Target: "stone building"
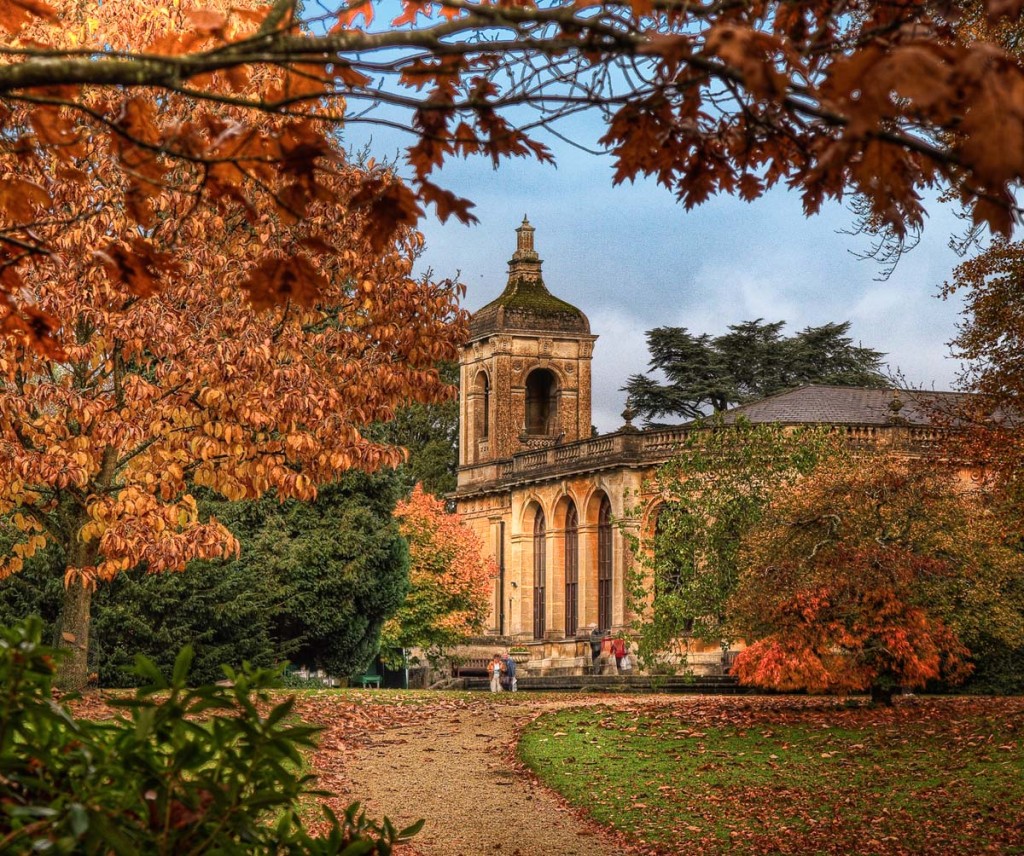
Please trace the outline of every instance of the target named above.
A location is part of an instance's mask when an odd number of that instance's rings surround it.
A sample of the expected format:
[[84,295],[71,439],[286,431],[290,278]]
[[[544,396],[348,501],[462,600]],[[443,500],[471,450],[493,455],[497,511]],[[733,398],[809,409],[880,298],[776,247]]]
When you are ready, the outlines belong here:
[[[456,500],[458,510],[482,539],[499,566],[488,632],[528,648],[531,673],[583,670],[590,661],[588,635],[592,626],[616,634],[627,631],[630,619],[623,580],[632,558],[623,529],[651,532],[657,505],[643,494],[645,479],[675,453],[690,427],[637,430],[627,419],[618,432],[597,436],[591,427],[591,364],[596,337],[584,312],[551,294],[544,283],[532,227],[524,217],[509,268],[508,283],[500,296],[471,316],[470,337],[460,359],[460,454]],[[910,393],[894,390],[807,386],[729,411],[729,420],[742,415],[754,422],[829,424],[843,429],[852,441],[879,446],[899,443],[902,449],[934,439],[927,406]],[[687,660],[695,670],[719,668],[721,650],[692,651]]]

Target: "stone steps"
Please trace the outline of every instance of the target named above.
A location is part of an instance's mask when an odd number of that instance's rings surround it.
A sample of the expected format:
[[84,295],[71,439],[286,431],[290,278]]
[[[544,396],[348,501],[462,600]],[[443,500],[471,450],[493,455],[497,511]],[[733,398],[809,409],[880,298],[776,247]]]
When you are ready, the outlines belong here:
[[[736,677],[727,675],[699,676],[597,675],[554,675],[518,677],[518,690],[523,691],[580,691],[680,693],[709,694],[744,694],[754,692],[751,688],[739,686]],[[486,678],[467,678],[466,690],[489,690],[489,683]]]

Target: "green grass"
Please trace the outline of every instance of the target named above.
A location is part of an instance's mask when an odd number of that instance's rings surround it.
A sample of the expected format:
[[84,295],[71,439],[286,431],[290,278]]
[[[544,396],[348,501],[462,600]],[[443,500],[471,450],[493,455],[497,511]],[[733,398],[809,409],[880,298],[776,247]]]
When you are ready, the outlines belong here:
[[544,782],[600,821],[671,852],[692,845],[709,852],[940,852],[1024,852],[1024,750],[1024,703],[985,703],[945,700],[921,705],[908,713],[841,709],[831,705],[759,710],[756,704],[652,707],[629,710],[577,709],[542,716],[526,729],[519,744],[520,757]]

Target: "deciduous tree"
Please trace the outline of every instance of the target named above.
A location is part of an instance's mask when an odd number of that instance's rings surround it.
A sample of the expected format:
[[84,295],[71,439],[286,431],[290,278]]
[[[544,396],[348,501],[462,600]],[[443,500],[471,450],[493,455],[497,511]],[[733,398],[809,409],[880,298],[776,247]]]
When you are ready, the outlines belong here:
[[847,335],[849,322],[824,324],[787,337],[782,332],[785,322],[765,322],[759,319],[729,326],[729,332],[714,338],[707,334],[694,335],[684,328],[662,327],[646,332],[651,369],[664,376],[664,382],[648,375],[632,375],[625,387],[631,403],[649,422],[667,416],[697,419],[714,412],[810,383],[876,387],[888,384],[881,370],[882,353],[853,343]]
[[888,701],[895,686],[919,687],[939,677],[955,683],[969,672],[971,656],[979,642],[997,640],[1006,647],[1019,647],[1024,634],[1018,581],[1024,569],[1021,553],[1007,546],[1002,522],[978,492],[959,482],[955,471],[925,462],[909,462],[869,455],[830,465],[776,493],[759,523],[744,540],[739,559],[739,584],[728,605],[731,630],[751,643],[736,659],[735,672],[743,682],[773,688],[839,692],[872,690],[874,697]]
[[965,430],[954,438],[957,447],[952,452],[998,477],[1000,487],[1013,502],[1024,509],[1024,440],[1020,429],[1024,406],[1024,246],[1019,242],[996,241],[984,251],[956,268],[952,282],[944,284],[943,295],[947,297],[960,291],[964,299],[963,318],[958,334],[951,343],[956,356],[963,360],[964,369],[960,378],[961,387],[977,395],[964,398],[947,417]]
[[494,560],[483,556],[483,545],[473,531],[466,526],[458,515],[447,512],[443,503],[417,486],[408,500],[399,504],[395,512],[410,548],[410,589],[404,603],[393,618],[384,625],[382,648],[422,648],[430,659],[436,659],[447,649],[481,631],[490,607],[497,570]]
[[[777,491],[784,491],[823,462],[844,454],[838,439],[819,428],[790,431],[779,425],[754,425],[742,420],[735,425],[697,428],[691,432],[677,455],[657,470],[644,492],[653,498],[649,524],[643,538],[627,535],[636,563],[628,581],[627,591],[642,660],[655,661],[661,652],[675,650],[685,655],[690,638],[716,645],[732,638],[726,619],[726,603],[736,588],[739,571],[738,557],[744,536],[759,522],[766,506]],[[629,515],[641,517],[644,509],[636,508]]]
[[[402,461],[401,450],[363,437],[362,426],[391,417],[399,403],[441,401],[449,392],[434,366],[454,356],[463,332],[456,285],[413,279],[410,272],[422,238],[405,230],[383,244],[366,236],[371,213],[355,204],[369,172],[387,184],[396,183],[380,170],[357,168],[307,120],[266,119],[267,127],[244,129],[234,121],[231,104],[204,111],[202,127],[193,127],[193,102],[181,96],[140,95],[125,106],[124,123],[138,122],[137,134],[175,126],[181,134],[268,147],[298,147],[289,173],[238,172],[238,164],[206,165],[203,191],[235,200],[230,206],[200,205],[188,175],[142,147],[122,148],[122,136],[87,138],[83,127],[60,131],[63,113],[51,106],[52,130],[65,145],[34,145],[27,160],[14,145],[0,151],[8,194],[30,194],[22,183],[42,185],[63,213],[48,255],[33,258],[31,275],[8,297],[22,317],[41,311],[61,344],[37,349],[23,330],[9,328],[0,342],[0,508],[26,536],[0,574],[16,573],[23,559],[52,540],[62,545],[67,563],[62,635],[76,655],[66,659],[65,685],[80,685],[85,677],[90,592],[125,569],[180,570],[190,559],[224,557],[238,548],[222,524],[200,519],[190,487],[205,486],[230,499],[254,498],[272,489],[280,499],[312,499],[318,486],[350,468],[372,469]],[[94,29],[114,45],[130,43],[133,24],[145,38],[186,39],[177,23],[190,19],[185,13],[130,2],[95,6],[100,23],[70,26],[61,38],[71,41]],[[302,212],[290,213],[288,205],[256,207],[231,176],[260,185],[278,202],[299,194]],[[314,164],[329,164],[309,198]],[[19,121],[40,121],[34,107],[22,105]]]
[[[5,294],[18,294],[28,260],[57,247],[66,225],[99,214],[101,204],[68,207],[59,185],[82,181],[83,165],[111,156],[132,199],[131,214],[147,229],[151,208],[170,186],[184,188],[198,202],[260,209],[266,204],[299,214],[325,191],[318,173],[327,132],[308,125],[311,113],[333,121],[379,121],[411,128],[411,189],[368,173],[350,201],[370,213],[364,224],[377,241],[420,216],[422,203],[435,205],[441,217],[472,218],[469,205],[430,180],[437,167],[452,156],[550,156],[528,132],[589,107],[602,110],[608,127],[602,141],[616,158],[616,182],[651,175],[691,207],[722,191],[753,200],[781,182],[801,193],[808,214],[849,192],[864,200],[866,215],[900,235],[923,223],[922,190],[942,186],[968,207],[974,220],[1007,235],[1013,223],[1013,193],[1024,173],[1024,67],[989,31],[961,38],[961,5],[919,0],[897,3],[811,1],[711,4],[558,0],[546,4],[405,0],[389,27],[373,22],[378,0],[302,6],[295,0],[253,5],[211,0],[191,4],[18,0],[5,5],[0,23],[5,39],[0,86],[5,151],[19,164],[49,163],[47,180],[8,170],[0,196]],[[179,92],[193,105],[189,118],[164,122],[154,114],[154,104]],[[1013,27],[1020,19],[1020,3],[988,0],[969,6]],[[144,245],[127,243],[119,257],[127,271],[161,264]],[[27,335],[46,327],[45,320],[18,306],[16,316]],[[257,113],[274,113],[273,131],[266,133]],[[227,123],[218,117],[225,102],[239,110]],[[274,291],[263,278],[256,290]],[[273,190],[282,177],[289,190]]]
[[[944,285],[943,297],[959,294],[963,300],[962,322],[952,344],[954,355],[962,359],[961,387],[974,394],[960,398],[955,406],[936,415],[959,429],[950,433],[944,454],[974,467],[984,478],[995,499],[1007,533],[1016,533],[1011,542],[1020,553],[1024,551],[1024,444],[1020,427],[1024,406],[1024,248],[1020,242],[995,241],[975,257],[956,267],[952,281]],[[1024,661],[1024,644],[1013,650],[991,646],[993,655],[979,666],[978,680],[998,689],[1014,689],[1019,683],[1020,663]],[[1019,53],[1019,28],[999,30],[999,37]]]

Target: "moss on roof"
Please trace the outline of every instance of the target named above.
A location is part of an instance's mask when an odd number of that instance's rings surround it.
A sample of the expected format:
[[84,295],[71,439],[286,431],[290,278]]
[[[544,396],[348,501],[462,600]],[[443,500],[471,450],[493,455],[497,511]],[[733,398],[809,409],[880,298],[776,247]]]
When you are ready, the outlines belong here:
[[552,295],[546,288],[541,273],[541,261],[534,247],[533,236],[535,231],[524,215],[523,224],[517,230],[517,246],[509,263],[509,274],[506,286],[500,296],[473,314],[470,319],[470,338],[475,339],[506,331],[542,332],[590,334],[589,322],[583,312],[571,304]]
[[545,286],[542,279],[519,277],[510,280],[502,294],[488,306],[503,306],[507,308],[529,310],[543,315],[568,313],[582,317],[583,313],[575,306],[551,294]]
[[506,287],[500,296],[473,314],[470,321],[471,339],[499,332],[512,330],[565,332],[590,334],[589,321],[580,309],[550,293],[545,286],[542,279],[528,276],[511,276]]

